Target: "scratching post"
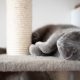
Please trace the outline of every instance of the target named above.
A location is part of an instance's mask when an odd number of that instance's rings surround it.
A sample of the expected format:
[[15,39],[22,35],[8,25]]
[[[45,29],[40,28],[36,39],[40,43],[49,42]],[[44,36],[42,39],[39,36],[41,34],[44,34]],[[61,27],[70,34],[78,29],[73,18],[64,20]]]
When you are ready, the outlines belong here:
[[32,4],[31,5],[32,1],[30,0],[7,0],[7,54],[10,55],[15,55],[28,54],[28,49],[31,42],[31,27],[32,21],[30,20],[32,20],[31,16],[32,18],[32,14],[31,10],[32,12],[31,8]]

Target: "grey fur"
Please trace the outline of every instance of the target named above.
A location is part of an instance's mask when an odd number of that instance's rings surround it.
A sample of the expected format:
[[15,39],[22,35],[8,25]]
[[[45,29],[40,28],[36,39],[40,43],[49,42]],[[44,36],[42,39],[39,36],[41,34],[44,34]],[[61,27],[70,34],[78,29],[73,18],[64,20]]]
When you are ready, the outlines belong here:
[[71,32],[67,34],[66,34],[59,39],[58,40],[57,42],[58,50],[61,56],[65,59],[67,59],[71,60],[69,59],[74,60],[80,60],[80,31],[75,31]]
[[[39,29],[34,32],[33,32],[33,34],[32,34],[32,42],[33,44],[30,47],[29,51],[30,51],[30,52],[32,55],[37,55],[37,56],[40,56],[40,55],[43,56],[44,55],[45,56],[45,55],[50,55],[52,53],[52,54],[55,54],[55,56],[60,57],[61,54],[63,56],[63,58],[66,58],[68,56],[64,54],[64,49],[67,49],[64,47],[61,46],[60,43],[63,43],[63,45],[67,46],[64,44],[64,41],[65,43],[69,42],[71,40],[71,38],[69,38],[69,41],[67,39],[68,38],[68,36],[66,36],[66,39],[64,39],[64,35],[68,33],[69,34],[70,32],[71,36],[72,36],[73,34],[71,34],[72,31],[79,31],[80,29],[74,26],[71,25],[49,25]],[[49,74],[47,72],[43,72],[41,73],[41,72],[35,72],[33,73],[33,72],[28,72],[27,74],[26,72],[19,72],[19,73],[16,72],[16,73],[8,73],[8,72],[7,73],[0,73],[0,80],[33,80],[34,79],[34,80],[41,80],[42,79],[42,80],[53,80],[52,78],[50,79],[50,75],[51,75],[51,73]],[[73,44],[72,47],[69,49],[69,44],[67,45],[68,47],[67,48],[70,50],[71,49],[71,51],[75,50],[76,53],[76,49],[75,49],[75,46]],[[2,53],[6,53],[6,49],[3,48],[0,49],[0,54],[2,54]],[[58,49],[60,53],[60,55],[59,54],[57,50],[57,46],[58,46]],[[59,64],[61,68],[64,66],[62,64],[61,65]],[[54,62],[52,62],[51,58],[50,58],[50,64],[51,62],[54,63]],[[40,61],[42,62],[41,60],[43,59],[39,60],[39,64],[40,64]],[[50,69],[50,67],[49,66],[51,66],[51,65],[49,65],[47,66]],[[68,54],[67,51],[65,50],[67,55]],[[65,62],[62,63],[65,65]],[[61,47],[63,48],[63,50],[61,49]],[[61,40],[64,40],[61,42]],[[77,45],[80,45],[77,43]],[[60,50],[63,52],[60,52]],[[71,55],[73,52],[71,52]],[[43,63],[44,63],[44,60],[43,60]],[[33,64],[36,64],[33,62]],[[61,36],[63,37],[61,38]],[[73,49],[72,47],[74,47]],[[55,61],[54,59],[53,61]],[[43,65],[42,63],[41,65]],[[44,67],[44,69],[46,68]],[[73,38],[76,39],[73,37]],[[77,39],[76,42],[77,42]],[[57,42],[57,45],[56,45]],[[54,67],[51,67],[54,68]],[[22,59],[22,57],[21,58]],[[17,66],[19,66],[17,65]],[[61,66],[62,65],[62,67]],[[69,65],[68,66],[69,67]],[[40,68],[41,69],[41,67]],[[58,41],[57,40],[58,40]],[[67,41],[66,40],[67,40]],[[70,42],[71,43],[71,42]],[[60,48],[59,48],[60,47]],[[77,48],[77,47],[76,48]],[[79,52],[78,52],[79,53]],[[59,55],[59,56],[58,55]],[[69,55],[70,56],[70,55]],[[78,55],[77,55],[78,56]],[[65,56],[66,56],[66,57]],[[77,59],[77,58],[76,58]],[[32,63],[31,64],[32,64]],[[37,65],[38,66],[38,65]],[[46,66],[46,65],[45,66]],[[58,66],[58,65],[57,65]],[[21,66],[20,66],[21,67]],[[30,67],[30,66],[29,66]],[[71,67],[71,66],[70,66]],[[18,67],[19,68],[19,67]],[[78,67],[79,68],[79,67]],[[33,69],[33,68],[32,68]],[[55,68],[56,69],[56,68]],[[5,75],[4,74],[5,74]],[[54,74],[53,75],[54,75]],[[52,76],[51,77],[52,77]]]
[[[32,43],[33,44],[35,45],[33,46],[38,48],[36,50],[32,48],[31,47],[32,45],[31,45],[29,51],[30,51],[30,54],[34,54],[34,52],[36,56],[37,55],[42,56],[43,54],[48,55],[48,56],[52,54],[55,55],[58,50],[57,51],[57,47],[56,43],[57,45],[57,40],[62,36],[65,34],[69,33],[73,31],[80,31],[80,28],[77,27],[72,25],[49,25],[45,26],[41,28],[40,28],[37,30],[33,32],[32,37]],[[36,52],[36,51],[40,51],[41,52]]]

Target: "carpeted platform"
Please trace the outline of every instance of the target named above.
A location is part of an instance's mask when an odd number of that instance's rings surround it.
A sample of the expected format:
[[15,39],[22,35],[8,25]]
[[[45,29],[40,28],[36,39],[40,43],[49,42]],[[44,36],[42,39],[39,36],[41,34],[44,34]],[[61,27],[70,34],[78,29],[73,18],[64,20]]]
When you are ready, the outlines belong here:
[[19,55],[14,56],[6,55],[0,55],[0,71],[5,72],[9,71],[13,72],[20,71],[76,71],[76,70],[80,71],[80,61],[75,61],[63,60],[53,57],[47,57],[33,56],[29,56],[23,55],[19,56]]

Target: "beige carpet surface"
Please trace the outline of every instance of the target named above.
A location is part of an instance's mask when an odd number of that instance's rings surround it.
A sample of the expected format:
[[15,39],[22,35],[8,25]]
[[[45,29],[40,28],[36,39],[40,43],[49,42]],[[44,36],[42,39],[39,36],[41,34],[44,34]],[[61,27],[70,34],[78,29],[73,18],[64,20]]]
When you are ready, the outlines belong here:
[[17,56],[1,55],[0,56],[0,71],[4,71],[2,72],[7,71],[5,72],[9,71],[13,71],[11,72],[16,71],[76,71],[76,70],[80,71],[80,61],[75,61],[63,60],[53,57],[46,57],[32,56],[20,55],[22,56],[17,55]]

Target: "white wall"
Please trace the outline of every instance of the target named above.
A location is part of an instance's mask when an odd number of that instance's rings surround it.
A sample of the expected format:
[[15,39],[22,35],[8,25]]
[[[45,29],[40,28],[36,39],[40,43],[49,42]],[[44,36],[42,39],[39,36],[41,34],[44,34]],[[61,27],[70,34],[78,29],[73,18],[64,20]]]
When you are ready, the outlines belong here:
[[71,11],[78,2],[80,2],[80,0],[33,0],[33,30],[34,30],[39,27],[46,24],[61,24],[59,23],[64,24],[70,24],[70,13]]
[[[32,22],[33,30],[37,28],[42,26],[43,25],[53,23],[51,24],[57,23],[55,24],[59,23],[61,23],[65,24],[63,23],[69,24],[70,22],[70,13],[74,6],[75,5],[79,2],[80,2],[80,0],[32,0],[33,4],[32,2],[33,8],[33,20],[32,18],[33,21]],[[6,0],[0,0],[0,47],[5,47],[6,45]]]
[[6,0],[0,0],[0,47],[5,47],[6,45]]

